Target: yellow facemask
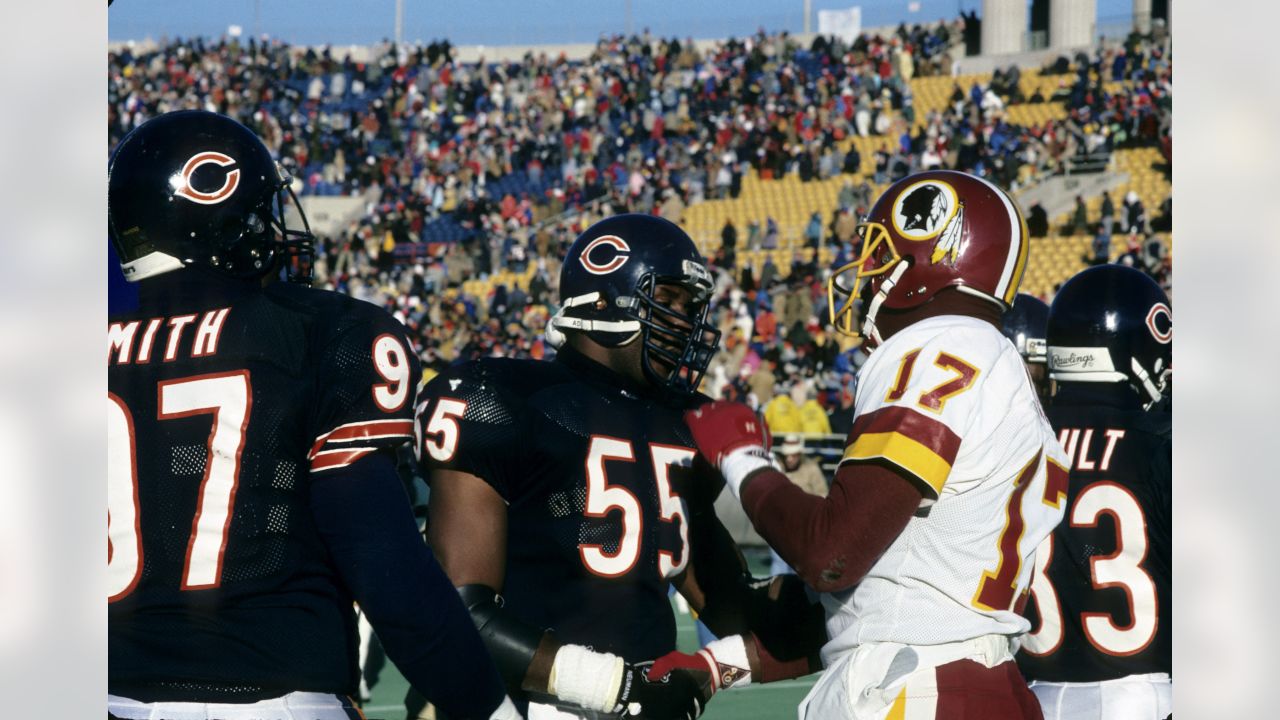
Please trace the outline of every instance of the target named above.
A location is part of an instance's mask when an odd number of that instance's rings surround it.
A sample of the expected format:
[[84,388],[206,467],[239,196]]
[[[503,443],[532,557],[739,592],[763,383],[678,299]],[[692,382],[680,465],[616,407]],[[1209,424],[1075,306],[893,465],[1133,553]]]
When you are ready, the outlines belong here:
[[[829,320],[832,326],[843,335],[856,338],[862,338],[862,327],[854,325],[856,311],[855,304],[865,279],[881,275],[893,269],[902,259],[894,244],[890,234],[883,224],[876,222],[866,222],[858,225],[857,232],[862,238],[861,252],[856,259],[834,270],[827,282]],[[889,254],[879,266],[869,270],[863,268],[874,257],[883,244]]]

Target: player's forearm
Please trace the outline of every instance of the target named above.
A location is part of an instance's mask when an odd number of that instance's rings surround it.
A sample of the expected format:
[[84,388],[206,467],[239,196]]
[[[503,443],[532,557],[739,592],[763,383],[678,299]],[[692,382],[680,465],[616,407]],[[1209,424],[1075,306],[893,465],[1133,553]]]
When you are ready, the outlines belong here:
[[408,681],[450,717],[487,718],[507,694],[490,658],[477,638],[460,604],[455,608],[445,604],[443,594],[433,612],[435,629],[429,632],[407,628],[388,630],[388,626],[399,625],[386,617],[376,618],[371,614],[370,619],[389,658]]
[[838,471],[828,496],[823,498],[808,494],[792,483],[779,471],[769,468],[758,470],[743,483],[741,499],[746,513],[761,536],[811,587],[820,592],[834,592],[853,586],[867,573],[876,560],[903,529],[918,505],[921,497],[918,490],[891,470],[868,464],[844,464]]
[[512,692],[527,691],[543,694],[551,694],[550,677],[555,655],[560,646],[551,633],[524,621],[507,610],[501,597],[492,587],[481,584],[469,584],[458,587],[458,592],[483,642],[494,660],[505,683]]
[[706,593],[709,603],[699,609],[700,619],[718,636],[741,635],[754,637],[757,644],[765,649],[769,659],[787,663],[815,659],[826,640],[825,614],[820,604],[812,602],[802,580],[791,573],[748,583],[742,580],[733,592]]
[[747,654],[750,661],[752,674],[756,682],[765,683],[800,677],[821,670],[821,664],[817,649],[812,653],[786,659],[781,659],[771,653],[758,636],[753,634],[746,639]]
[[412,686],[453,718],[487,718],[506,696],[497,671],[450,582],[419,535],[392,460],[377,453],[354,464],[313,480],[311,496],[312,514],[339,576],[368,617],[388,655]]
[[[745,404],[715,401],[685,413],[685,418],[701,455],[718,468],[730,492],[739,499],[760,535],[818,591],[837,591],[854,585],[905,525],[921,498],[915,487],[892,472],[872,465],[842,465],[828,498],[813,497],[794,485],[782,474],[768,448],[768,432],[763,422]],[[849,491],[857,483],[857,492]]]
[[460,587],[458,591],[482,639],[494,659],[505,682],[513,693],[523,691],[533,695],[554,698],[558,701],[596,711],[616,712],[627,669],[622,658],[611,654],[596,652],[580,645],[561,645],[550,631],[543,631],[517,617],[505,609],[500,597],[491,587],[476,584]]

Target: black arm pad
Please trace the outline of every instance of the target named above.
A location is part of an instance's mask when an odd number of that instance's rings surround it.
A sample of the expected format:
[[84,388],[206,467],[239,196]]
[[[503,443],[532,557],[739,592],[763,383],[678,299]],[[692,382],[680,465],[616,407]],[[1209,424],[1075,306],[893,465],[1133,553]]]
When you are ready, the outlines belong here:
[[522,692],[521,686],[534,657],[545,631],[529,625],[504,610],[502,598],[494,589],[482,584],[471,584],[458,588],[458,592],[472,619],[487,649],[495,662],[506,685],[513,695]]

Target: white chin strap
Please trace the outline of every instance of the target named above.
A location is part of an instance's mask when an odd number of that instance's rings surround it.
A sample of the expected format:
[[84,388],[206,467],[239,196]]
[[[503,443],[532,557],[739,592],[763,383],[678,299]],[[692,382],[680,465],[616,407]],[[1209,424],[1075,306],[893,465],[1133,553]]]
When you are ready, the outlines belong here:
[[559,312],[557,315],[552,317],[548,322],[544,330],[544,338],[551,347],[558,349],[566,342],[567,338],[563,332],[557,326],[557,321],[559,318]]
[[883,341],[875,324],[875,319],[882,304],[888,295],[909,267],[909,263],[900,260],[890,275],[884,282],[874,297],[867,312],[864,317],[863,327],[863,335],[869,337],[879,346]]
[[551,346],[558,349],[564,344],[567,338],[562,330],[591,331],[598,331],[620,333],[633,333],[620,346],[627,345],[640,336],[641,323],[635,320],[617,321],[595,320],[564,316],[565,311],[574,307],[596,303],[601,297],[600,292],[593,292],[565,299],[560,308],[549,321],[544,331],[544,337]]
[[129,262],[121,264],[122,271],[127,281],[134,282],[185,267],[184,263],[176,257],[159,251],[155,251]]
[[1161,394],[1159,390],[1151,379],[1149,375],[1136,358],[1131,358],[1131,367],[1134,373],[1139,380],[1143,388],[1149,396],[1150,402],[1156,402],[1161,398]]

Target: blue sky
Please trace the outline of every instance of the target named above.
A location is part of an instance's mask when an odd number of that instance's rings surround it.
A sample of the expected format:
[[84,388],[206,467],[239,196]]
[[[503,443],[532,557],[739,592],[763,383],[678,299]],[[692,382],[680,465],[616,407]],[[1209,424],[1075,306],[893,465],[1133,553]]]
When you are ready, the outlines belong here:
[[[410,41],[448,37],[453,43],[498,45],[592,42],[603,32],[624,32],[629,4],[634,30],[648,27],[659,36],[723,37],[749,34],[759,27],[797,32],[803,29],[803,0],[736,0],[733,4],[677,0],[477,0],[470,1],[404,0],[404,37]],[[108,13],[108,33],[110,41],[195,35],[220,36],[232,25],[240,25],[246,34],[257,30],[296,44],[367,44],[393,35],[396,0],[115,0]],[[862,5],[864,27],[894,24],[900,21],[924,22],[957,16],[960,9],[981,11],[982,0],[840,0],[812,0],[813,11]],[[1096,0],[1100,18],[1129,15],[1133,0]],[[917,12],[908,12],[909,5],[918,4]]]

